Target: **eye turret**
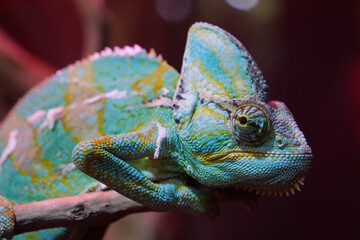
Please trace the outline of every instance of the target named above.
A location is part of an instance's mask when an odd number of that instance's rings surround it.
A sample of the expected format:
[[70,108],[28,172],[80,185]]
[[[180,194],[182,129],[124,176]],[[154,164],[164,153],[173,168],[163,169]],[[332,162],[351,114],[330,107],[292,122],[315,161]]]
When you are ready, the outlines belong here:
[[263,108],[255,104],[251,103],[244,103],[239,107],[235,110],[231,116],[231,127],[232,132],[237,140],[247,145],[254,145],[261,144],[265,140],[268,135],[270,131],[270,125],[269,118],[267,114]]

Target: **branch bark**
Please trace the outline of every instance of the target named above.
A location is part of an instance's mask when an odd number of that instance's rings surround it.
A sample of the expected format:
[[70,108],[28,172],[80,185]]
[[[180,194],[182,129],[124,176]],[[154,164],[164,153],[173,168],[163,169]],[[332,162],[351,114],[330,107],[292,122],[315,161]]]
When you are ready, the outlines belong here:
[[[15,205],[14,210],[16,218],[15,230],[15,234],[19,234],[42,229],[58,227],[85,227],[105,225],[109,224],[127,215],[134,213],[152,211],[151,209],[143,205],[121,195],[114,191],[111,190],[107,191],[103,191],[86,193],[74,196],[50,199],[26,204]],[[254,211],[259,195],[240,190],[234,191],[234,189],[222,189],[224,190],[214,192],[214,198],[218,201],[237,201],[242,203],[250,212]]]
[[136,202],[125,197],[114,191],[101,191],[99,192],[92,192],[69,197],[65,197],[24,204],[14,206],[14,210],[16,217],[15,234],[20,234],[26,232],[49,228],[60,227],[82,227],[105,225],[115,221],[122,217],[132,213],[149,211],[152,210]]

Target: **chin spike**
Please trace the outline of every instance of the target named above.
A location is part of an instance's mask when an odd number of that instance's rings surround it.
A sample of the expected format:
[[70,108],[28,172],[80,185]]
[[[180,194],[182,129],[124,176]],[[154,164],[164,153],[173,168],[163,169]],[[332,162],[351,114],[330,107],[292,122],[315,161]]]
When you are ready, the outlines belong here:
[[304,183],[302,179],[299,179],[298,182],[300,185],[304,185]]
[[294,186],[294,188],[298,190],[299,191],[301,191],[300,187],[298,183],[295,183]]
[[284,194],[283,190],[279,190],[279,193],[280,197],[283,197],[283,192]]

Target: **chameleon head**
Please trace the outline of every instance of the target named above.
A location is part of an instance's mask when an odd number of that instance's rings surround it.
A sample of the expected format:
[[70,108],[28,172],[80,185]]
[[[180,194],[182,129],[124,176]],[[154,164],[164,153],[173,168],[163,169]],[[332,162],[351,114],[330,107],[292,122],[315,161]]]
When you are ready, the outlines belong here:
[[205,102],[197,108],[191,120],[184,129],[179,131],[180,138],[188,154],[184,163],[189,174],[202,184],[211,187],[239,187],[272,192],[287,191],[299,187],[311,163],[312,156],[311,151],[303,134],[298,127],[292,115],[284,103],[275,101],[268,104],[248,100],[246,101],[236,101],[223,103]]
[[185,157],[182,163],[185,170],[200,183],[210,187],[240,187],[270,192],[292,191],[302,183],[304,176],[310,165],[312,157],[311,151],[303,134],[298,127],[292,115],[284,103],[276,101],[266,103],[267,93],[267,85],[258,67],[250,55],[238,40],[225,31],[215,26],[204,23],[197,23],[190,28],[184,58],[181,77],[174,98],[174,118]]

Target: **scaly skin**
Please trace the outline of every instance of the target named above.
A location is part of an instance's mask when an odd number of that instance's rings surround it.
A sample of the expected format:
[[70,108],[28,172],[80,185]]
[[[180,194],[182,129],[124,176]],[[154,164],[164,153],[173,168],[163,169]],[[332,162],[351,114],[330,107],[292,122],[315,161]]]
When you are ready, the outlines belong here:
[[[244,47],[232,36],[220,28],[204,23],[197,23],[190,28],[186,47],[181,75],[152,53],[147,54],[139,47],[111,50],[109,49],[60,71],[21,100],[6,119],[0,130],[2,156],[0,160],[0,193],[15,204],[55,197],[78,194],[99,181],[122,194],[156,210],[180,209],[193,214],[212,217],[218,213],[218,207],[212,191],[217,188],[246,188],[265,193],[273,192],[281,194],[298,188],[311,162],[311,151],[303,135],[285,104],[275,101],[266,103],[267,85],[258,67]],[[34,232],[27,235],[49,239],[68,234],[66,229],[53,229]],[[71,165],[69,161],[73,149],[72,158],[77,168],[91,177],[87,177]],[[9,213],[4,213],[0,219],[10,222]],[[0,232],[7,228],[13,228],[1,225]],[[24,192],[21,196],[13,191]]]

